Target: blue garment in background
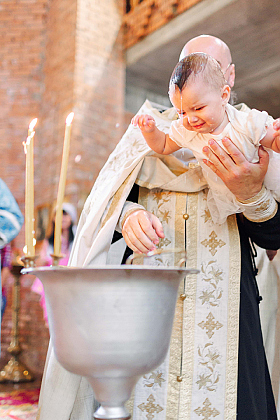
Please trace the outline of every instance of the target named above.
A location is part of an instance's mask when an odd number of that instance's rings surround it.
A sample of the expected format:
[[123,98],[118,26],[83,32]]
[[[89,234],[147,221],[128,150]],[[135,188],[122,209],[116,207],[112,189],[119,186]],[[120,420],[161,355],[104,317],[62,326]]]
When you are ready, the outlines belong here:
[[[18,234],[22,226],[23,222],[23,216],[15,199],[7,186],[4,181],[0,177],[0,249],[2,249],[5,245],[13,240]],[[0,294],[1,310],[2,308],[2,298],[1,275],[1,258],[0,261]],[[0,329],[1,325],[2,315],[1,314],[0,325]]]
[[23,216],[15,199],[6,184],[0,178],[0,249],[4,247],[8,243],[17,236],[22,226],[23,222]]

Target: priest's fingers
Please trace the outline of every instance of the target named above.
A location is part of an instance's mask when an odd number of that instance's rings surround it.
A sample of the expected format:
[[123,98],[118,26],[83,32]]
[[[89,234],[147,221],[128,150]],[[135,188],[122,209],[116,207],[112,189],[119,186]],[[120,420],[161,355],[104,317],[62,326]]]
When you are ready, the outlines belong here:
[[156,216],[151,213],[148,213],[148,217],[149,217],[153,227],[156,233],[160,238],[164,238],[165,235],[164,234],[162,223],[160,221]]
[[125,221],[122,229],[122,233],[125,240],[127,244],[134,252],[145,253],[155,249],[155,244],[159,243],[159,238],[158,233],[162,237],[164,236],[161,224],[155,216],[148,212],[144,210],[139,210],[130,214]]
[[150,251],[150,249],[144,246],[140,240],[135,236],[134,232],[129,229],[124,232],[123,233],[123,238],[124,238],[127,245],[134,253],[140,254],[144,253],[145,254]]
[[[204,146],[203,151],[208,158],[215,167],[217,169],[213,172],[217,172],[217,170],[221,173],[225,172],[226,171],[234,170],[235,164],[235,163],[232,158],[215,140],[212,139],[208,141],[209,147],[205,147]],[[243,155],[243,160],[245,159]]]
[[241,151],[238,148],[229,138],[226,137],[222,139],[222,143],[226,150],[227,154],[233,161],[237,165],[243,165],[247,161],[245,157]]
[[[211,148],[207,146],[203,148],[203,151],[209,160],[202,160],[210,169],[218,175],[229,189],[236,197],[238,200],[243,201],[252,198],[261,190],[263,182],[267,169],[269,161],[269,154],[260,146],[258,152],[260,162],[254,163],[249,162],[244,156],[236,158],[237,154],[234,151],[235,161],[230,156],[226,157],[227,153],[214,141],[209,141]],[[233,146],[233,143],[230,147],[233,152]]]

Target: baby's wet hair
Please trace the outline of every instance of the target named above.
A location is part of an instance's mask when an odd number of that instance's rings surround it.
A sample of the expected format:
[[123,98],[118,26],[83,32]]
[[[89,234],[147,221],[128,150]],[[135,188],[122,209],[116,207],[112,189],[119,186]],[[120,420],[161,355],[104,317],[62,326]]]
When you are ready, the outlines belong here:
[[218,89],[222,89],[226,82],[225,78],[220,65],[214,58],[209,55],[205,53],[192,53],[180,60],[175,67],[172,74],[170,79],[169,88],[173,85],[177,86],[181,92],[187,84],[189,80],[194,81],[197,76],[202,76],[204,81],[209,84],[210,83],[214,88]]

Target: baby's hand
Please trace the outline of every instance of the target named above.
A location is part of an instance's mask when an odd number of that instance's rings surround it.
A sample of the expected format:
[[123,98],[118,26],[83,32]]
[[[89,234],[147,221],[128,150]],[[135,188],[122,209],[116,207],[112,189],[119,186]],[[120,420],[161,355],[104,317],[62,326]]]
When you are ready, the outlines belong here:
[[146,115],[137,115],[132,118],[131,123],[131,124],[135,126],[139,126],[140,130],[143,132],[149,133],[154,131],[156,126],[154,118],[149,115],[145,114]]
[[273,135],[273,150],[278,153],[280,153],[280,117],[273,122],[273,127],[275,131]]

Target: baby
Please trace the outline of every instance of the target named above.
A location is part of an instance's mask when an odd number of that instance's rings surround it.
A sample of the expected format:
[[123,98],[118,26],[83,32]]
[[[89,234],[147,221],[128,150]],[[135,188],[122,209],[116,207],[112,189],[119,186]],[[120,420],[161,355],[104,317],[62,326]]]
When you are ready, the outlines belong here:
[[274,193],[276,199],[280,200],[280,156],[273,152],[280,153],[280,141],[276,127],[278,120],[274,121],[265,111],[250,110],[250,112],[239,111],[229,104],[230,94],[230,87],[227,85],[219,63],[212,57],[204,53],[193,53],[186,57],[177,64],[171,76],[169,87],[169,97],[180,118],[172,122],[169,134],[165,134],[156,127],[154,119],[148,115],[136,115],[132,120],[132,124],[139,127],[147,143],[157,154],[170,154],[183,147],[191,150],[201,166],[206,180],[209,186],[208,205],[214,223],[223,223],[229,215],[242,211],[242,205],[213,171],[209,170],[205,162],[205,156],[202,151],[203,147],[207,145],[210,139],[214,139],[223,147],[221,140],[225,137],[229,137],[250,162],[258,162],[258,147],[261,145],[271,150],[269,167],[264,182],[265,186]]

